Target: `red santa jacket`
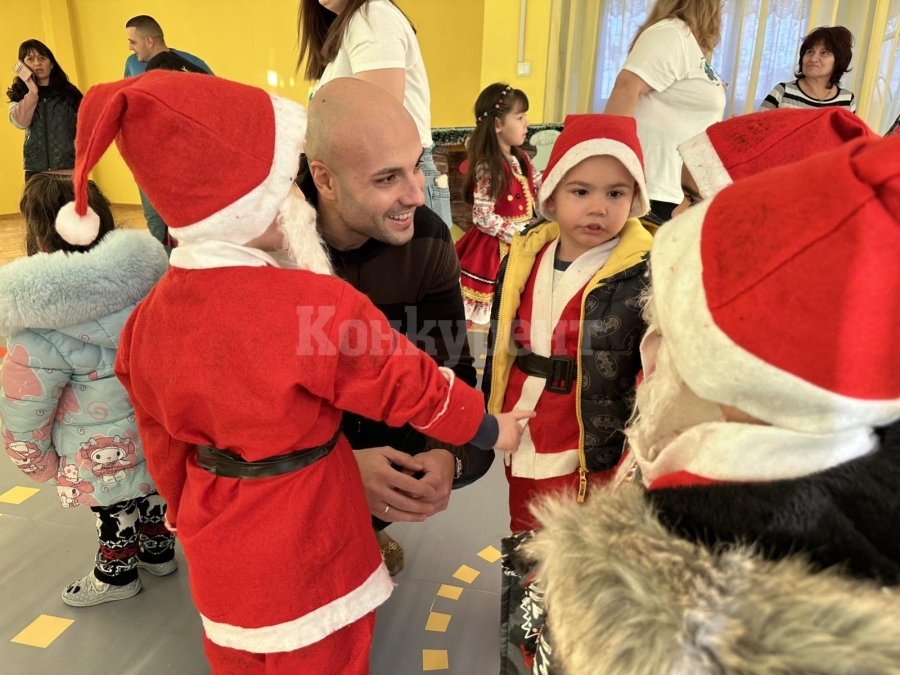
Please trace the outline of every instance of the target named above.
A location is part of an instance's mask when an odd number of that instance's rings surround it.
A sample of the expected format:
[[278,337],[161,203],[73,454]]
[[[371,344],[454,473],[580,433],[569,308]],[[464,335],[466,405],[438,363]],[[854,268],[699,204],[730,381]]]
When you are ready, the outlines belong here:
[[[565,491],[583,498],[589,482],[597,485],[610,479],[619,457],[623,441],[621,431],[630,410],[633,379],[640,367],[636,346],[643,326],[637,303],[652,237],[637,218],[627,221],[618,239],[581,254],[554,286],[554,258],[560,227],[552,221],[536,225],[515,237],[500,281],[499,307],[492,323],[491,346],[483,380],[489,411],[535,410],[538,416],[530,421],[507,470],[510,487],[511,530],[520,532],[537,526],[527,507],[536,496]],[[520,346],[541,356],[567,356],[575,361],[575,384],[567,394],[545,391],[545,379],[525,374],[514,362]]]
[[473,438],[483,417],[483,403],[477,392],[459,382],[448,381],[431,359],[394,331],[370,301],[343,281],[303,271],[263,267],[228,267],[192,270],[172,268],[132,315],[123,331],[116,371],[133,400],[149,469],[169,506],[168,519],[176,528],[189,563],[192,594],[208,637],[219,645],[254,652],[291,651],[313,643],[370,612],[390,595],[391,585],[375,542],[359,473],[347,441],[342,437],[330,455],[299,471],[270,478],[242,480],[214,476],[197,466],[195,444],[209,444],[253,461],[323,444],[335,434],[344,409],[397,426],[409,423],[441,441],[462,445]]

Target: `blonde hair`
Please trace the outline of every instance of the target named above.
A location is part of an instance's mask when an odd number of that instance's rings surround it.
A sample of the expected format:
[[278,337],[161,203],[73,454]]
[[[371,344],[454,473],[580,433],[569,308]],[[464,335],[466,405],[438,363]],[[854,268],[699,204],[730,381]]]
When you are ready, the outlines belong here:
[[647,28],[665,19],[676,18],[681,20],[688,26],[703,52],[708,58],[721,39],[721,0],[657,0],[646,20],[639,28],[629,47],[629,52],[633,49],[638,39]]

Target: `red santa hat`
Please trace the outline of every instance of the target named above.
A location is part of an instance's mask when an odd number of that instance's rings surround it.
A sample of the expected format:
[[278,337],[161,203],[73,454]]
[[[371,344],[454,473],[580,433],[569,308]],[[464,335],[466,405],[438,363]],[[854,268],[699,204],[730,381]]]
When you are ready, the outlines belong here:
[[820,109],[780,109],[736,117],[712,125],[705,131],[678,146],[678,150],[703,197],[708,199],[732,183],[765,170],[804,159],[814,154],[835,148],[853,139],[876,136],[860,117],[844,108],[829,107]]
[[278,215],[297,173],[306,129],[306,112],[303,106],[253,87],[202,74],[154,70],[141,76],[89,88],[80,106],[76,133],[75,200],[59,211],[55,228],[66,241],[78,245],[89,245],[97,235],[99,220],[87,203],[87,177],[113,140],[142,190],[165,221],[173,237],[183,244],[213,239],[242,245],[263,233]]
[[546,211],[545,204],[568,171],[584,160],[594,156],[609,155],[619,160],[634,178],[637,187],[629,217],[639,217],[647,214],[650,209],[649,198],[647,194],[642,152],[634,118],[601,114],[580,114],[566,116],[563,130],[555,142],[543,175],[543,181],[538,196],[538,206],[543,216],[551,220],[553,215]]
[[657,234],[651,256],[652,284],[660,328],[681,378],[700,397],[737,408],[769,424],[801,432],[826,433],[884,425],[900,417],[900,287],[897,263],[900,258],[900,138],[874,138],[855,140],[836,149],[744,179],[687,212]]

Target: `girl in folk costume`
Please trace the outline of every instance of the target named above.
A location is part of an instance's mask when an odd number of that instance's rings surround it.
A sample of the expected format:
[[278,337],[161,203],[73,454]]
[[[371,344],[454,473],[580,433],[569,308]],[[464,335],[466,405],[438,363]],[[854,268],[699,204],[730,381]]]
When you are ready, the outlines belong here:
[[552,150],[539,194],[539,210],[550,220],[533,225],[515,238],[499,272],[483,386],[489,411],[533,411],[538,414],[526,427],[519,450],[507,465],[511,536],[502,539],[503,567],[501,674],[556,673],[551,667],[540,589],[530,582],[530,570],[519,562],[521,544],[529,539],[537,526],[528,504],[538,496],[560,493],[577,502],[613,477],[624,446],[623,428],[631,412],[636,377],[641,367],[638,344],[645,325],[640,315],[640,297],[646,286],[647,258],[653,239],[639,218],[650,211],[635,119],[608,115],[570,115]]
[[167,270],[167,259],[163,246],[147,233],[116,229],[107,199],[93,183],[88,183],[88,201],[100,221],[95,237],[73,241],[53,228],[57,212],[75,197],[71,179],[39,173],[26,184],[20,206],[26,222],[26,257],[0,268],[0,333],[10,336],[0,382],[0,429],[6,453],[32,481],[55,483],[63,507],[89,506],[97,515],[99,546],[93,571],[67,587],[61,597],[66,604],[81,607],[132,597],[141,590],[138,567],[160,577],[175,571],[174,538],[164,525],[166,507],[147,471],[133,407],[114,370],[119,335],[130,313]]
[[467,321],[477,324],[488,324],[500,260],[506,255],[513,237],[538,217],[535,204],[537,192],[540,188],[541,177],[520,147],[525,142],[528,129],[526,114],[529,106],[527,96],[521,91],[502,83],[489,85],[479,96],[475,104],[476,127],[469,141],[466,177],[463,188],[466,198],[472,204],[474,225],[456,245],[461,267],[461,283]]

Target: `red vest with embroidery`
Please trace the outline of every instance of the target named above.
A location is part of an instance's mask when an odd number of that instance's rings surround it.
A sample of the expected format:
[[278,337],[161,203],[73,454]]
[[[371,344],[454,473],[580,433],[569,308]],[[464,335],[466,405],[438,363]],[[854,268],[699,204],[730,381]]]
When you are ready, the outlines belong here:
[[522,166],[525,175],[514,174],[507,161],[503,161],[503,168],[506,175],[507,183],[506,191],[498,195],[495,201],[494,210],[496,214],[513,223],[526,222],[532,219],[537,215],[536,200],[536,192],[533,180],[533,169],[530,161],[524,153],[520,152],[515,155]]

